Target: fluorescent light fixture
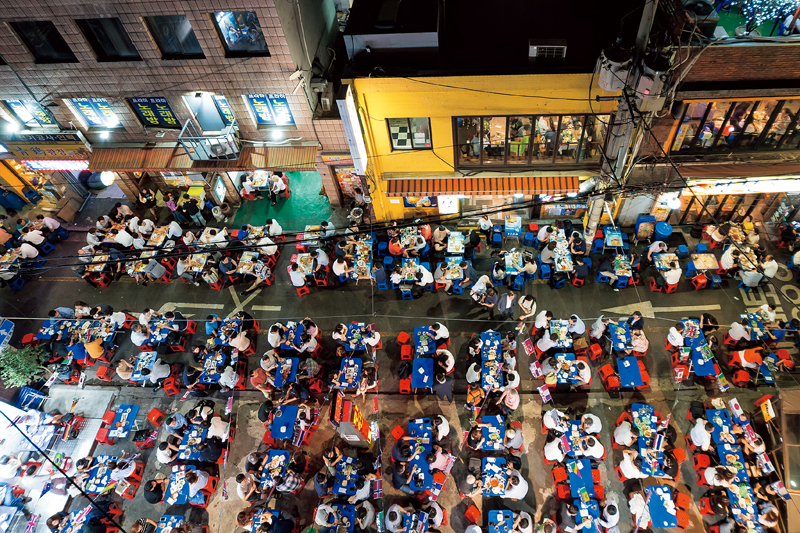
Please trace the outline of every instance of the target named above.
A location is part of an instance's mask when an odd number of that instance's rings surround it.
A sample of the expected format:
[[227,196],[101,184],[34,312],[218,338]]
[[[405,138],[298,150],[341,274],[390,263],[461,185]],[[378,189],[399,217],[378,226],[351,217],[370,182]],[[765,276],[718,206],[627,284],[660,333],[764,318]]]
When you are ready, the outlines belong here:
[[571,193],[567,193],[567,197],[572,198],[574,198],[578,196],[578,193],[574,193],[575,192]]
[[525,195],[520,193],[516,193],[515,192],[514,197],[520,199],[518,198],[523,198],[524,196]]

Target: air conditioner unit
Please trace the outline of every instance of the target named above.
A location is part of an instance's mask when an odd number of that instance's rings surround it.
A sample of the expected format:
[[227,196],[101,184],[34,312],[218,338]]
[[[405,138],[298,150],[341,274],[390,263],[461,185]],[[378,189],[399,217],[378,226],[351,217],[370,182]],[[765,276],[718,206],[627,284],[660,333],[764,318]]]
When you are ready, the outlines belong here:
[[560,39],[531,39],[529,42],[529,63],[550,62],[562,62],[566,55],[567,48],[566,44],[566,40]]
[[323,78],[313,77],[310,83],[311,90],[318,93],[325,92],[328,86],[328,81]]
[[324,97],[320,98],[321,107],[322,107],[323,111],[328,112],[331,110],[331,98],[327,97]]

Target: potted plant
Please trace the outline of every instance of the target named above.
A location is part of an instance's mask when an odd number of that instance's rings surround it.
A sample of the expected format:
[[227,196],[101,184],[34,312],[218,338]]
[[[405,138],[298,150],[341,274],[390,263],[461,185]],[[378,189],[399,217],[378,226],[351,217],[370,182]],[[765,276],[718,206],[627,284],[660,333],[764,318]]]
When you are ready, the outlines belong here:
[[0,353],[0,378],[7,387],[24,387],[46,369],[42,364],[44,360],[44,353],[41,347],[30,346],[26,346],[20,349],[9,346]]

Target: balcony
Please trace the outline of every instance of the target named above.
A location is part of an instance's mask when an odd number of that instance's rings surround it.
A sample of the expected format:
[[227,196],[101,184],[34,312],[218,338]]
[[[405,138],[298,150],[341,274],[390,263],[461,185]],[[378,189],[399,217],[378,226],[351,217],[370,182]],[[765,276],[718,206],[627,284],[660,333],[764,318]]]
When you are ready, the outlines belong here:
[[238,127],[235,118],[232,123],[224,128],[218,135],[203,135],[193,119],[187,120],[182,129],[178,139],[181,145],[193,160],[206,161],[234,160],[238,159],[242,144],[238,134]]

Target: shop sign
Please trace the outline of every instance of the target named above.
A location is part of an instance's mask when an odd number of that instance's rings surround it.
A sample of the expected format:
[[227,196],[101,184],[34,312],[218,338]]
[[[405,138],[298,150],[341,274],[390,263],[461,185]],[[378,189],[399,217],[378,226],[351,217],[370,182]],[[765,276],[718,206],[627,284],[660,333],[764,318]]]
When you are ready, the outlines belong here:
[[800,179],[785,178],[787,179],[757,179],[753,180],[705,182],[695,181],[689,181],[690,187],[681,192],[681,196],[698,195],[720,195],[743,194],[800,192]]
[[353,164],[358,174],[362,175],[366,174],[367,154],[364,139],[360,125],[359,117],[350,86],[348,86],[346,96],[344,100],[337,100],[337,106],[339,109],[346,138],[350,152],[353,157]]
[[20,162],[32,170],[45,171],[65,170],[66,171],[78,171],[87,170],[89,165],[89,159],[84,160],[20,160]]
[[226,126],[230,125],[236,120],[229,105],[224,95],[214,95],[213,97],[214,101],[223,121]]
[[117,128],[122,126],[122,124],[105,98],[73,98],[67,100],[72,106],[83,121],[87,127],[94,127]]
[[351,198],[355,196],[354,187],[361,187],[361,181],[359,177],[355,172],[355,168],[351,167],[339,167],[334,170],[343,195]]
[[295,122],[288,103],[286,96],[282,94],[246,94],[245,98],[248,105],[253,114],[254,119],[257,125],[294,125]]
[[353,165],[353,158],[349,155],[321,155],[322,162],[327,165]]
[[129,100],[135,112],[141,121],[146,126],[172,128],[179,128],[180,124],[176,116],[171,109],[166,99],[162,97],[137,97]]
[[47,113],[41,105],[36,102],[23,101],[17,100],[4,100],[5,103],[18,120],[19,120],[27,127],[39,127],[58,126],[54,119]]
[[421,196],[419,197],[409,196],[403,198],[404,207],[409,208],[417,208],[436,207],[438,206],[437,197],[435,196]]
[[13,154],[16,159],[89,159],[90,153],[83,140],[82,136],[75,134],[24,134],[4,132],[0,134],[0,139],[7,150]]

